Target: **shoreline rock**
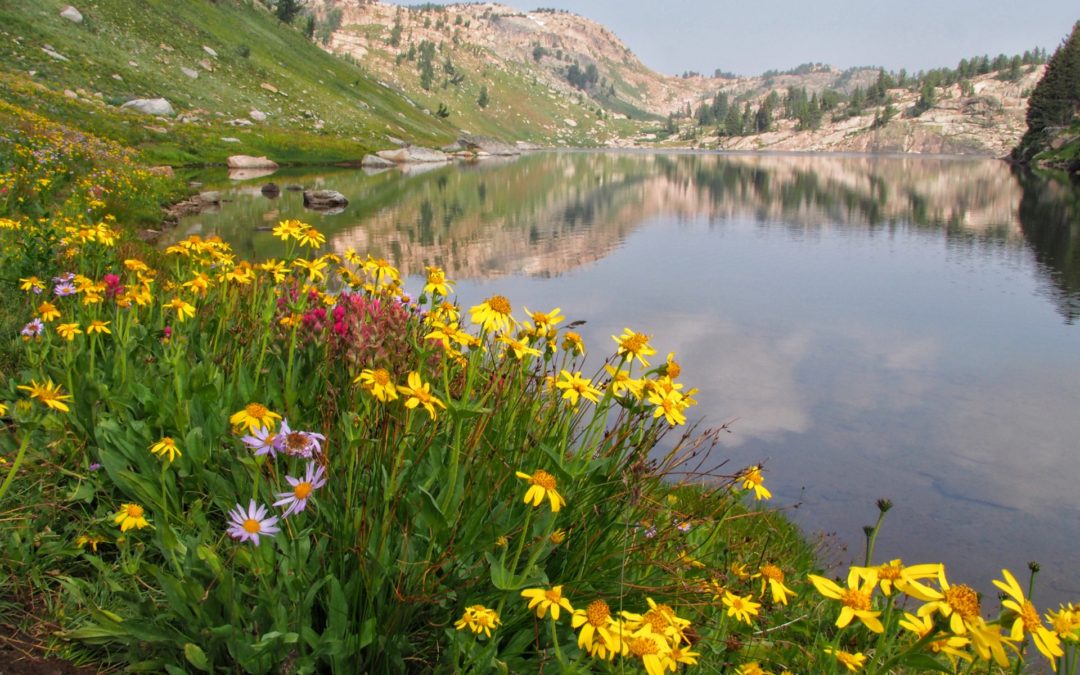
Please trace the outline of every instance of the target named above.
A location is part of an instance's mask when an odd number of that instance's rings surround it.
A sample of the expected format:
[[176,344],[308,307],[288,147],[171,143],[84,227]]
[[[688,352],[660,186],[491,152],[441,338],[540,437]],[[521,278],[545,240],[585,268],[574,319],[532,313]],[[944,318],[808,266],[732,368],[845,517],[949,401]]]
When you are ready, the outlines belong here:
[[231,169],[278,169],[279,165],[266,157],[262,156],[257,157],[245,155],[234,155],[227,158],[227,166]]

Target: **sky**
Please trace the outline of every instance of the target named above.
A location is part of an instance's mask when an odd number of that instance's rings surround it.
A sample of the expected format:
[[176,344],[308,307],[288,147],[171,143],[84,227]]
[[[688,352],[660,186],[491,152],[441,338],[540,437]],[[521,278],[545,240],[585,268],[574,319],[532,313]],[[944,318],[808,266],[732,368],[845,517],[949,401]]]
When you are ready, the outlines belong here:
[[[648,67],[671,76],[691,70],[711,75],[716,69],[750,76],[771,69],[783,70],[808,62],[825,63],[842,68],[857,66],[883,66],[893,71],[904,67],[910,71],[956,65],[962,57],[1018,53],[1038,46],[1053,51],[1080,18],[1079,0],[783,0],[671,0],[647,2],[640,0],[536,0],[533,4],[510,0],[501,3],[525,11],[541,7],[566,9],[603,24],[614,32]],[[395,4],[416,4],[416,0]]]

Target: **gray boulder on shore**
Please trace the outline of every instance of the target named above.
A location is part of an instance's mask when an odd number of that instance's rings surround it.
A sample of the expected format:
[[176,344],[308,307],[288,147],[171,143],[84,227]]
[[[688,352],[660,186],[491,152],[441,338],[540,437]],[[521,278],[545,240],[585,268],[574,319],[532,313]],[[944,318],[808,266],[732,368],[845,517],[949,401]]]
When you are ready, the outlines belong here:
[[381,158],[399,164],[449,162],[450,156],[443,152],[433,149],[415,146],[409,146],[394,150],[385,150],[377,152],[376,155]]
[[244,155],[236,155],[228,157],[227,162],[228,168],[233,169],[276,169],[280,166],[271,160],[264,156],[257,157]]
[[366,168],[382,169],[395,167],[397,164],[393,161],[374,155],[369,154],[364,156],[361,162],[361,167]]

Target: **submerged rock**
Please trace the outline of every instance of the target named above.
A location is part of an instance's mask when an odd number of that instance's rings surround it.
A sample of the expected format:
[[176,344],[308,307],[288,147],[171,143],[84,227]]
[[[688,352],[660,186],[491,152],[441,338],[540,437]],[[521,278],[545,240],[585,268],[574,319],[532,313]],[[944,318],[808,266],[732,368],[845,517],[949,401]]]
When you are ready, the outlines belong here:
[[346,197],[339,192],[331,190],[305,190],[303,193],[303,202],[305,207],[316,210],[322,210],[341,209],[348,205],[349,201]]
[[263,185],[260,190],[261,194],[266,197],[271,199],[279,197],[281,191],[278,185],[272,182],[270,182]]

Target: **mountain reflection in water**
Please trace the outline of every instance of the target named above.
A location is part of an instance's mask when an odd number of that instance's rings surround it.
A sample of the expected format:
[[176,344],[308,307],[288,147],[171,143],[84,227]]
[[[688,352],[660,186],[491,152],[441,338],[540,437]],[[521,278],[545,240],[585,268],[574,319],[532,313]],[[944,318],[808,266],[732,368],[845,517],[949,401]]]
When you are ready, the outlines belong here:
[[[596,369],[625,325],[651,334],[659,352],[677,351],[688,385],[701,387],[697,412],[713,425],[736,420],[717,463],[730,458],[732,469],[766,459],[768,483],[782,505],[802,504],[792,515],[809,531],[831,530],[851,546],[849,558],[861,555],[862,525],[873,521],[875,499],[888,496],[895,502],[878,543],[878,558],[946,562],[952,576],[993,594],[989,581],[1005,566],[1020,573],[1031,559],[1040,561],[1039,604],[1077,598],[1075,562],[1080,556],[1080,463],[1073,458],[1080,433],[1080,331],[1073,325],[1080,310],[1080,210],[1075,192],[1031,178],[1017,179],[1003,162],[982,159],[798,155],[572,153],[533,154],[514,161],[438,167],[411,175],[349,171],[284,171],[256,181],[230,184],[223,174],[200,177],[209,189],[227,190],[221,211],[186,217],[173,236],[219,233],[246,258],[281,256],[282,249],[268,231],[279,219],[298,218],[319,227],[339,254],[349,247],[393,262],[417,291],[425,264],[445,267],[465,307],[497,292],[536,310],[559,306],[570,320],[582,319],[590,356],[586,367]],[[352,201],[343,213],[330,216],[304,210],[297,191],[267,199],[258,188],[267,181],[338,190]]]

